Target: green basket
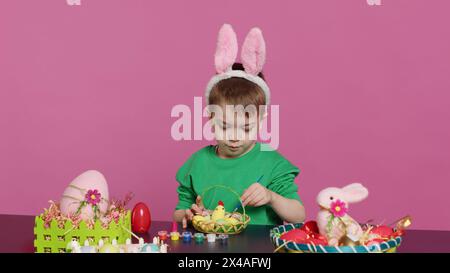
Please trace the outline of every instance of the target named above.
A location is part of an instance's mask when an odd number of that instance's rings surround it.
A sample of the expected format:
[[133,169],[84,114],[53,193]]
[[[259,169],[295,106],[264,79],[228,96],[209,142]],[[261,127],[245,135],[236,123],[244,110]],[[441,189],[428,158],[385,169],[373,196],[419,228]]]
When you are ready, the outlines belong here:
[[205,233],[226,234],[237,234],[243,231],[247,226],[250,221],[250,217],[246,213],[245,208],[240,198],[239,194],[230,188],[222,185],[216,185],[208,188],[204,190],[202,196],[205,196],[206,193],[212,189],[218,188],[222,188],[227,190],[234,194],[237,198],[241,204],[243,212],[242,214],[238,212],[234,212],[234,214],[240,214],[242,219],[239,223],[235,224],[225,224],[221,223],[205,224],[201,222],[203,221],[197,222],[192,222],[193,226],[197,231]]
[[66,221],[63,228],[58,227],[58,223],[54,220],[50,223],[50,227],[46,228],[44,226],[44,222],[41,215],[35,217],[34,236],[35,234],[34,247],[36,253],[64,253],[69,242],[75,239],[82,245],[85,240],[89,241],[91,245],[97,245],[101,238],[105,243],[107,242],[111,243],[113,239],[116,239],[118,244],[125,244],[127,239],[131,239],[131,234],[127,231],[131,230],[131,215],[130,211],[127,211],[125,216],[120,218],[118,222],[112,221],[107,228],[103,228],[101,221],[97,219],[92,229],[88,228],[85,222],[81,221],[78,227],[73,227],[71,221]]
[[293,229],[300,228],[304,223],[300,223],[298,224],[291,224],[283,225],[273,228],[270,232],[271,241],[275,245],[277,249],[283,250],[284,252],[301,253],[389,253],[396,252],[397,248],[402,243],[402,238],[399,236],[381,243],[368,246],[359,245],[357,246],[326,246],[310,244],[301,244],[290,241],[280,239],[280,236],[286,232]]

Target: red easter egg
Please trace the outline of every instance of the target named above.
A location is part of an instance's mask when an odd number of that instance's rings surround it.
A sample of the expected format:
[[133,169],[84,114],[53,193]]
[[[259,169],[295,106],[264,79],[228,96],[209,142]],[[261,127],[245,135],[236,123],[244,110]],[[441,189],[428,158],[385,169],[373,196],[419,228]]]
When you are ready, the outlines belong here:
[[375,234],[379,236],[383,239],[390,239],[394,232],[393,229],[387,226],[380,226],[373,228],[370,232],[371,234]]
[[131,220],[132,227],[132,231],[136,233],[145,233],[149,230],[151,223],[151,217],[150,212],[148,208],[144,203],[140,202],[135,205],[132,211]]
[[304,223],[304,225],[299,229],[305,231],[307,233],[319,233],[319,228],[318,230],[317,222],[315,221],[308,221]]
[[285,233],[280,236],[280,239],[290,241],[292,241],[296,243],[304,243],[307,241],[308,235],[307,233],[302,230],[298,229],[294,229]]

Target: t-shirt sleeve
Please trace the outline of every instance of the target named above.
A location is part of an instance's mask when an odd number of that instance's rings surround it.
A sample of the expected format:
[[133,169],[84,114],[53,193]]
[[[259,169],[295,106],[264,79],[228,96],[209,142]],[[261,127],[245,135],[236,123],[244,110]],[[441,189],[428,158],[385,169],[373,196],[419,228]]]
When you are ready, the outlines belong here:
[[289,199],[293,199],[298,200],[302,205],[302,202],[298,194],[298,186],[294,182],[295,177],[299,174],[300,170],[295,166],[291,164],[288,160],[284,159],[278,161],[275,166],[272,172],[271,178],[271,182],[269,183],[267,188],[272,191],[284,197]]
[[193,189],[192,182],[191,170],[195,155],[193,155],[181,166],[176,175],[176,179],[179,184],[177,189],[178,197],[178,203],[176,206],[175,210],[189,209],[194,202],[195,204],[196,195]]

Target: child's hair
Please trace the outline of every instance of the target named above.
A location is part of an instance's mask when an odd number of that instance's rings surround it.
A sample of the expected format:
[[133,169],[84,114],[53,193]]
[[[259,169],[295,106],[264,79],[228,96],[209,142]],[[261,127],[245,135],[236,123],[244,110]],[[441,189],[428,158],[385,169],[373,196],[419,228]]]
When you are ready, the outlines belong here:
[[[265,93],[263,91],[258,85],[250,81],[243,78],[236,77],[232,77],[227,79],[222,80],[215,85],[211,91],[208,103],[211,105],[218,105],[222,104],[229,105],[242,105],[244,108],[250,105],[254,105],[259,113],[260,106],[264,106],[266,103]],[[240,70],[244,71],[244,66],[240,63],[234,63],[232,67],[233,70]],[[257,75],[264,80],[265,80],[264,76],[262,72]]]

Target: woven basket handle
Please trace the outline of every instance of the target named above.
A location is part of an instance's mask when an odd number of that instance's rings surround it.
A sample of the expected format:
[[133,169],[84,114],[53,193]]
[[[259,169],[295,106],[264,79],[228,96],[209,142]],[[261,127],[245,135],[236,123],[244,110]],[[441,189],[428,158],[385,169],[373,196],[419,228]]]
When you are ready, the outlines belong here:
[[206,193],[212,189],[217,188],[221,188],[225,189],[229,191],[235,195],[239,201],[243,210],[243,219],[240,221],[245,222],[246,218],[246,212],[245,207],[243,204],[239,194],[236,191],[229,187],[221,185],[215,185],[210,187],[209,187],[204,190],[202,194],[202,198],[204,197]]

